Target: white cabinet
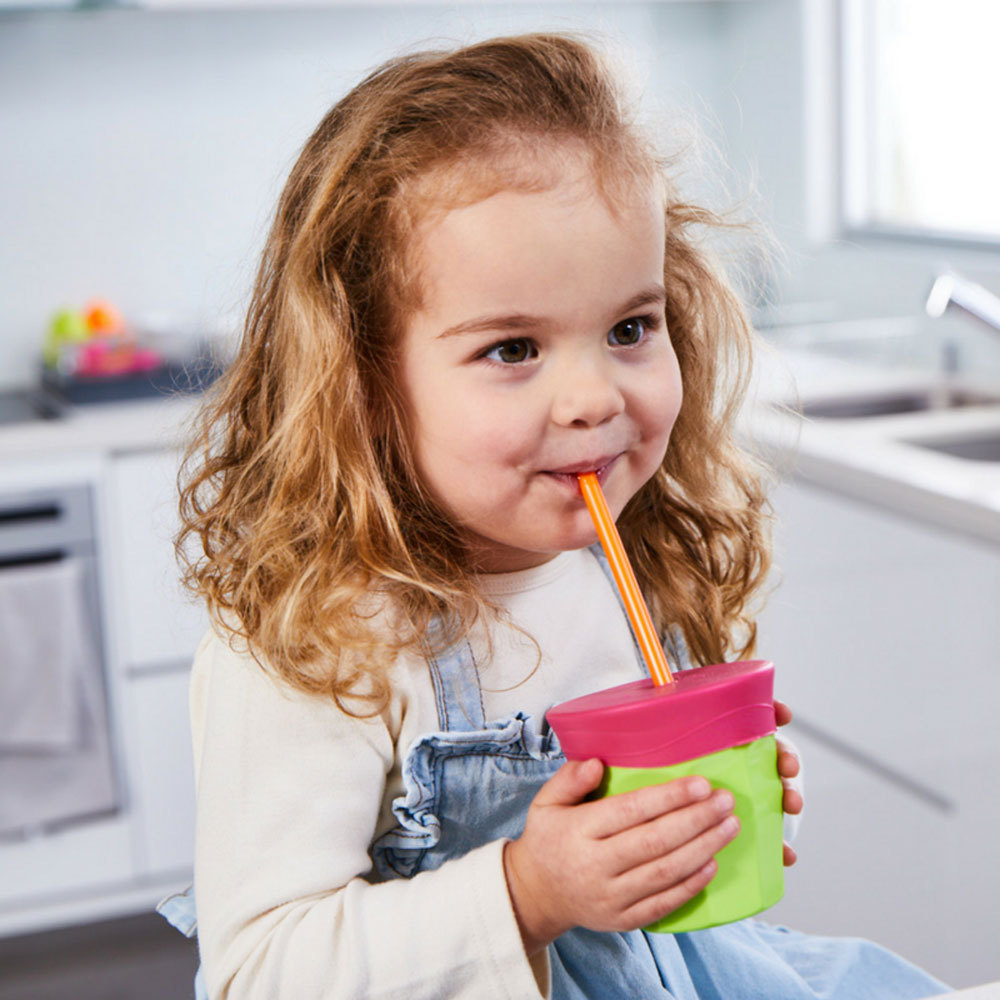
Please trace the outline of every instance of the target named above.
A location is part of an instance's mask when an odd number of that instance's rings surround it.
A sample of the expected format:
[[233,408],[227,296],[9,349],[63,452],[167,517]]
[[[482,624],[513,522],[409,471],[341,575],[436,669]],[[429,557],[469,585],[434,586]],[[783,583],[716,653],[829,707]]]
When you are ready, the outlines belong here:
[[173,538],[178,526],[176,477],[180,458],[174,451],[151,451],[116,455],[111,462],[108,495],[109,525],[109,550],[112,561],[111,579],[115,590],[116,621],[121,664],[130,672],[182,663],[189,665],[193,652],[206,627],[206,613],[183,592],[178,580],[178,568],[174,557]]
[[1000,796],[993,794],[1000,765],[1000,668],[1000,553],[992,546],[933,528],[815,487],[794,483],[777,492],[776,578],[781,582],[760,619],[758,653],[776,662],[776,695],[789,703],[804,725],[791,731],[801,746],[806,767],[806,812],[799,844],[800,863],[788,873],[786,898],[767,918],[815,932],[866,936],[888,945],[957,987],[1000,978],[1000,960],[993,940],[1000,881],[992,835],[1000,819]]
[[144,877],[188,872],[193,862],[194,781],[188,709],[188,681],[192,656],[207,624],[207,615],[180,587],[172,542],[178,527],[176,479],[180,456],[171,450],[118,454],[111,459],[108,491],[109,541],[115,602],[114,630],[118,639],[119,670],[124,673],[123,696],[125,719],[126,759],[135,824],[137,873]]
[[92,488],[96,514],[95,532],[105,657],[103,663],[120,796],[118,809],[113,814],[83,817],[61,828],[43,827],[21,840],[0,840],[0,935],[22,933],[47,927],[151,910],[157,899],[189,881],[193,862],[194,782],[188,710],[188,683],[192,657],[207,624],[207,614],[181,592],[172,541],[177,528],[176,495],[177,452],[155,448],[146,452],[96,452],[81,469],[81,460],[63,451],[42,461],[5,462],[0,476],[9,490],[85,480]]
[[956,765],[949,790],[956,807],[945,813],[801,732],[792,733],[806,763],[806,810],[796,845],[800,861],[786,872],[786,898],[761,918],[811,933],[865,937],[893,949],[956,988],[998,979],[1000,960],[996,945],[998,882],[994,832],[1000,822],[1000,797],[990,792],[996,787],[996,760],[979,759]]
[[188,677],[186,672],[166,672],[130,680],[126,690],[126,708],[129,721],[130,772],[132,776],[132,804],[135,812],[136,868],[141,875],[162,875],[176,871],[183,879],[192,867],[194,840],[194,784],[188,708]]
[[104,910],[99,901],[106,893],[117,895],[131,882],[133,875],[131,817],[125,812],[76,824],[17,841],[0,841],[0,935],[24,932],[73,919],[75,912],[85,916]]
[[996,711],[1000,698],[1000,553],[991,545],[946,532],[829,492],[795,483],[778,491],[775,578],[780,583],[759,620],[759,653],[776,662],[776,691],[807,721],[834,731],[838,737],[887,765],[940,788],[947,784],[952,766],[959,759],[998,751]]

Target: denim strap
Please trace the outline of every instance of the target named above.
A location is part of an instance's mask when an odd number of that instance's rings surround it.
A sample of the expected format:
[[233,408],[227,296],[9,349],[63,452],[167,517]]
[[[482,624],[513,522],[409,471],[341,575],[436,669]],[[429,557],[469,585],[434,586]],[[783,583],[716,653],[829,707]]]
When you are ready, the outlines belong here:
[[467,639],[463,638],[442,652],[435,653],[425,644],[425,654],[429,669],[435,697],[440,729],[447,732],[483,730],[486,723],[478,667],[470,644]]

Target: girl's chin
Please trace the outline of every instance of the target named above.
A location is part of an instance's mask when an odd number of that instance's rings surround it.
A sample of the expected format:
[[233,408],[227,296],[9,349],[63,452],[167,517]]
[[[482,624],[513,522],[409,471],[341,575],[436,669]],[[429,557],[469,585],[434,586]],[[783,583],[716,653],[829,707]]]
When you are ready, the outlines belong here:
[[598,542],[596,531],[588,511],[584,509],[574,515],[571,525],[558,532],[554,532],[550,539],[551,549],[556,552],[561,552],[577,550],[588,547]]
[[581,505],[581,509],[545,521],[543,516],[535,516],[533,530],[511,532],[505,538],[470,532],[467,536],[470,559],[485,572],[504,572],[525,569],[544,564],[564,552],[579,550],[594,545],[598,539],[588,511]]
[[471,557],[479,572],[492,573],[515,572],[543,565],[565,552],[583,549],[596,543],[596,536],[591,528],[589,533],[553,539],[544,543],[536,542],[525,547],[507,546],[480,546],[471,553]]

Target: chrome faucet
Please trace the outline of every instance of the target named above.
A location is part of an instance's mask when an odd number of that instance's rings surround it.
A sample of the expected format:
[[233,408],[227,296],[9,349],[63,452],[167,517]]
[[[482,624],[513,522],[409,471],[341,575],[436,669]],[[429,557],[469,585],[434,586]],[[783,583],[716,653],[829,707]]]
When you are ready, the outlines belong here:
[[950,306],[954,306],[991,327],[996,332],[1000,333],[1000,298],[980,285],[959,276],[951,272],[943,272],[936,278],[926,301],[925,308],[928,315],[935,318],[941,317]]

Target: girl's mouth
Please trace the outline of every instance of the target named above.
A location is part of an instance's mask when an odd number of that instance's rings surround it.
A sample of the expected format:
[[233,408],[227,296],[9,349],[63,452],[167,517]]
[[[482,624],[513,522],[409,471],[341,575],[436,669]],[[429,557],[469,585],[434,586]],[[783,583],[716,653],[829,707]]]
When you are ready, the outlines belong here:
[[610,458],[602,458],[593,463],[578,463],[555,470],[545,470],[544,474],[571,487],[579,493],[578,475],[589,472],[596,474],[602,486],[610,472],[611,468],[620,456],[616,455]]

